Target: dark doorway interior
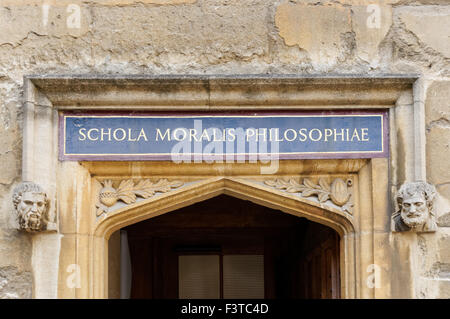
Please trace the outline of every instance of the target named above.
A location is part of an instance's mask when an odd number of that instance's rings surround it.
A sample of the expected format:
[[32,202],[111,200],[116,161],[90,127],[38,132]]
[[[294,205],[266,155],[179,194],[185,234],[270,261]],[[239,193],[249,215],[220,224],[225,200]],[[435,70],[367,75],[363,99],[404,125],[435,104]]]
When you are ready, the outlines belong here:
[[132,279],[131,298],[152,298],[156,299],[175,298],[340,298],[339,261],[339,236],[334,230],[319,224],[247,201],[222,195],[127,227],[132,269]]

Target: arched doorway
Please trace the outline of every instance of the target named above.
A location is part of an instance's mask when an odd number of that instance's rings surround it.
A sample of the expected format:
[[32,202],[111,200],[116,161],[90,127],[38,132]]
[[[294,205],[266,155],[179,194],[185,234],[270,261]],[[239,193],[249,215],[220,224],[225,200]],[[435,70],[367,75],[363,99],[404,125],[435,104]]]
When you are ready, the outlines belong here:
[[[354,75],[335,77],[311,77],[274,75],[262,76],[195,76],[183,75],[172,77],[160,76],[60,76],[38,75],[24,78],[25,116],[24,120],[22,176],[23,180],[36,182],[46,189],[53,200],[51,211],[59,222],[58,233],[33,235],[33,289],[35,298],[108,298],[108,241],[113,233],[122,228],[222,194],[244,199],[328,226],[340,235],[340,264],[341,298],[375,298],[412,297],[415,289],[397,290],[414,268],[411,263],[405,263],[410,253],[410,237],[398,247],[393,247],[390,218],[392,212],[391,191],[404,180],[425,180],[426,169],[424,151],[423,102],[420,96],[421,90],[413,90],[417,77],[406,76],[360,77]],[[60,149],[57,132],[59,113],[65,111],[84,112],[106,110],[121,112],[125,109],[155,112],[190,111],[194,112],[291,111],[345,110],[358,112],[370,109],[389,110],[389,125],[384,128],[389,132],[390,158],[350,159],[322,159],[280,160],[278,172],[261,176],[262,163],[185,163],[181,165],[164,161],[132,162],[100,161],[86,162],[58,161],[57,154]],[[329,202],[321,203],[313,197],[305,197],[264,186],[264,180],[278,178],[353,178],[352,198],[354,202],[353,210],[349,212]],[[119,202],[99,217],[96,212],[102,180],[113,180],[116,184],[129,179],[138,180],[151,179],[154,183],[161,179],[180,180],[186,184],[182,188],[129,205]],[[369,277],[374,277],[374,265],[380,266],[380,288],[366,284]],[[67,286],[68,281],[76,283]]]
[[[340,298],[340,238],[336,231],[318,223],[244,200],[223,194],[123,228],[126,233],[131,264],[131,281],[130,298],[169,298]],[[109,271],[109,283],[117,282],[118,271]],[[111,259],[118,258],[117,254],[110,253],[109,264],[115,264]]]

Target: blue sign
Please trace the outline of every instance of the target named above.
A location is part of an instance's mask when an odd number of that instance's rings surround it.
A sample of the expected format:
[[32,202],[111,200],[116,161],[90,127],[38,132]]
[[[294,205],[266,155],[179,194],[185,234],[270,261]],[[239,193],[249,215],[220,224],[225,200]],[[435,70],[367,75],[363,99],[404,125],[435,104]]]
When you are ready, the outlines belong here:
[[388,156],[387,137],[387,112],[353,113],[323,113],[266,114],[229,114],[225,115],[215,114],[166,114],[162,115],[146,114],[117,115],[113,114],[62,114],[60,118],[60,160],[200,160],[256,158],[302,159],[311,158],[368,158]]

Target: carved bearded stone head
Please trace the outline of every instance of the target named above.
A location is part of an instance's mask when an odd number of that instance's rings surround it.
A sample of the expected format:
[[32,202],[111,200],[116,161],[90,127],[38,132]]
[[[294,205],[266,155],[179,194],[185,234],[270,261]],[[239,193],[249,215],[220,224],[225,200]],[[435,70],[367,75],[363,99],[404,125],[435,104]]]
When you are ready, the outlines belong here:
[[396,195],[399,211],[394,215],[395,231],[405,231],[428,232],[436,231],[435,215],[433,209],[433,200],[436,194],[436,190],[434,186],[425,182],[414,182],[403,184]]
[[40,186],[32,182],[23,182],[15,188],[13,196],[13,201],[16,211],[20,228],[22,230],[29,232],[36,232],[44,230],[47,228],[47,217],[49,201],[45,192]]

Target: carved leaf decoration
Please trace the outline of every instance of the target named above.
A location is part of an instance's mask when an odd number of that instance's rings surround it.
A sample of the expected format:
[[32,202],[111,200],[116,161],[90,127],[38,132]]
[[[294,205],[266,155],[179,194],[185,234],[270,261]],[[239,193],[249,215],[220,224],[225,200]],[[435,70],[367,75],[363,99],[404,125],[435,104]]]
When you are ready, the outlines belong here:
[[284,187],[283,181],[280,179],[274,179],[276,180],[271,180],[265,181],[266,184],[272,187],[274,187],[278,189],[283,189]]
[[310,188],[315,188],[317,187],[312,181],[307,178],[304,178],[303,183],[306,186]]
[[103,182],[103,186],[106,187],[111,187],[112,189],[112,181],[110,180],[106,180]]
[[295,179],[290,179],[286,181],[282,179],[268,180],[263,182],[267,185],[278,189],[285,190],[289,193],[300,193],[304,197],[308,197],[316,195],[320,203],[324,203],[329,200],[336,205],[351,213],[351,207],[354,205],[349,202],[351,195],[346,183],[340,178],[336,178],[331,184],[327,182],[326,178],[320,177],[317,185],[308,178],[303,178],[303,184],[299,184]]
[[324,203],[322,202],[326,202],[329,198],[329,193],[325,192],[322,192],[318,194],[318,198],[319,202]]
[[307,197],[311,196],[315,194],[317,194],[317,190],[313,189],[306,189],[302,191],[302,196]]
[[342,206],[343,210],[347,211],[348,213],[352,214],[352,210],[354,205],[350,199],[351,199],[351,195],[350,193],[349,199],[346,204]]
[[177,188],[182,186],[184,183],[181,181],[172,181],[171,183],[171,187],[173,188]]
[[278,184],[277,188],[281,189],[285,189],[289,187],[290,185],[289,181],[286,181],[282,179],[280,179],[278,180]]
[[297,187],[301,185],[294,180],[295,179],[290,179],[289,182],[289,184],[295,187]]
[[131,179],[129,180],[125,180],[120,183],[117,189],[117,194],[118,198],[127,204],[130,204],[135,202],[136,200],[136,196],[134,192],[134,184],[132,180]]
[[[127,204],[131,204],[136,202],[137,196],[141,197],[145,199],[153,196],[157,192],[169,192],[172,188],[176,188],[182,186],[184,182],[178,181],[171,181],[171,182],[166,179],[161,179],[155,183],[153,183],[149,180],[141,180],[135,185],[132,179],[127,180],[123,180],[119,185],[116,190],[117,198]],[[97,203],[97,216],[107,212],[108,208],[101,203]],[[112,182],[108,181],[105,181],[104,185],[108,184],[112,188]]]
[[282,179],[277,179],[275,180],[269,180],[265,181],[265,184],[269,186],[274,187],[278,189],[285,189],[287,192],[292,193],[304,191],[305,187],[293,179],[291,179],[288,181],[286,181]]
[[155,182],[154,187],[155,191],[163,192],[167,192],[171,190],[171,184],[165,179],[161,179],[163,180],[159,180],[156,184]]
[[152,189],[153,184],[149,181],[151,180],[140,180],[135,186],[135,191],[134,189],[135,194],[143,198],[148,198],[154,195],[155,192],[153,188]]
[[290,193],[294,193],[299,192],[299,189],[297,187],[291,186],[287,188],[286,191]]
[[132,192],[134,184],[132,180],[131,179],[129,180],[125,180],[120,183],[118,189],[117,187],[117,192],[118,194],[123,193]]
[[264,182],[265,184],[272,187],[276,187],[276,180],[268,180]]
[[96,216],[98,217],[104,213],[106,213],[107,209],[108,208],[104,205],[100,203],[97,203],[96,205],[97,209],[96,212]]
[[292,179],[290,181],[291,186],[292,184],[292,189],[295,189],[294,193],[295,192],[300,192],[306,189],[307,187],[298,183],[298,182]]
[[329,192],[331,191],[331,187],[330,186],[326,180],[326,179],[322,177],[318,179],[320,180],[318,181],[320,186],[324,191]]
[[118,196],[118,198],[127,204],[130,204],[136,202],[136,196],[134,192],[131,191],[129,192],[120,193]]
[[135,187],[135,193],[141,197],[146,198],[153,196],[158,189],[158,183],[157,181],[154,185],[150,180],[141,180]]

